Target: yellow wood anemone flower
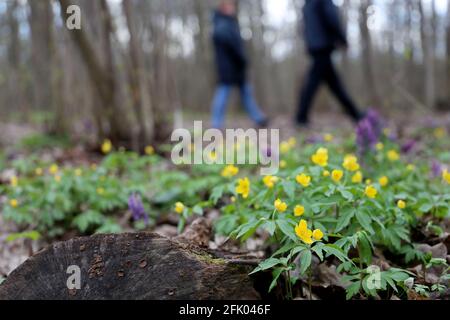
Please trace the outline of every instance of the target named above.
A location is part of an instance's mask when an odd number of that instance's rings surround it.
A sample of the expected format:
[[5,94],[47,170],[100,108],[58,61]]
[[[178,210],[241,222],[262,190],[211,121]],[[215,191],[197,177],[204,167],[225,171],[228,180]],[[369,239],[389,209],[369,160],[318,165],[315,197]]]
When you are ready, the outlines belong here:
[[352,155],[348,155],[344,158],[343,167],[347,170],[353,172],[355,172],[359,170],[360,168],[360,166],[358,162],[358,158],[356,156]]
[[154,147],[149,145],[150,146],[146,146],[145,149],[145,154],[149,156],[154,155],[155,151]]
[[35,171],[35,175],[38,176],[42,176],[44,172],[42,168],[36,168]]
[[402,200],[399,200],[397,203],[398,208],[401,209],[405,209],[406,207],[406,202]]
[[353,175],[352,178],[352,183],[353,183],[357,184],[362,183],[363,179],[363,175],[361,171],[359,171]]
[[277,211],[281,213],[285,212],[287,209],[288,205],[284,202],[279,199],[278,199],[274,202],[274,206]]
[[103,144],[102,142],[101,151],[105,154],[107,154],[111,152],[113,147],[112,143],[111,141],[107,139],[108,140],[104,140]]
[[370,198],[372,199],[376,198],[376,197],[378,193],[377,189],[374,186],[370,185],[366,187],[365,191],[365,195]]
[[389,183],[389,178],[385,176],[384,176],[379,179],[379,183],[381,187],[386,187]]
[[296,177],[296,179],[297,183],[301,185],[306,188],[307,187],[311,184],[311,177],[305,174],[301,174]]
[[236,193],[240,195],[245,199],[247,199],[249,195],[250,191],[250,182],[248,178],[246,176],[246,178],[238,180],[238,184],[235,191],[236,191]]
[[388,159],[393,162],[397,161],[401,158],[400,157],[399,153],[395,150],[390,150],[387,154]]
[[324,236],[323,232],[319,229],[317,229],[313,231],[313,236],[314,240],[318,241],[322,240],[323,236]]
[[177,202],[175,205],[175,209],[174,209],[176,213],[181,214],[184,212],[185,208],[184,204],[181,202]]
[[9,201],[9,205],[13,208],[17,208],[19,205],[19,203],[17,199],[12,199]]
[[445,169],[443,172],[443,180],[447,182],[449,185],[450,183],[450,172],[449,174],[448,169]]
[[278,178],[274,176],[268,175],[263,178],[263,182],[267,188],[272,189],[278,181]]
[[222,177],[226,178],[230,178],[236,176],[239,172],[239,168],[233,165],[227,165],[222,171],[221,173]]
[[17,176],[12,176],[10,179],[10,186],[14,188],[18,186],[19,182],[19,180]]
[[296,234],[304,243],[309,245],[313,243],[314,242],[312,238],[313,234],[313,233],[308,227],[306,220],[301,220],[297,226],[295,228],[295,232]]
[[50,174],[55,175],[58,173],[59,169],[58,165],[54,164],[50,166],[49,170]]
[[324,167],[328,165],[328,158],[329,160],[328,151],[326,148],[319,148],[316,152],[311,158],[312,162],[317,165],[320,166]]
[[344,175],[344,172],[341,170],[333,170],[331,174],[332,180],[337,183],[341,181]]
[[294,214],[296,217],[300,217],[304,215],[305,211],[305,208],[301,205],[297,205],[294,209]]
[[324,170],[323,173],[323,177],[328,177],[332,174],[327,170]]
[[324,134],[323,139],[325,142],[329,142],[328,143],[333,141],[334,140],[334,136],[330,134]]

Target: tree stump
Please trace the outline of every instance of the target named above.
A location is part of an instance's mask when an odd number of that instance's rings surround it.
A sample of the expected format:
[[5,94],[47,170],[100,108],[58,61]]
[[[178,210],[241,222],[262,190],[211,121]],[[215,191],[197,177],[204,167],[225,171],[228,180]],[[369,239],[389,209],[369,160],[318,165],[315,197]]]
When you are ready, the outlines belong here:
[[[259,299],[261,295],[254,289],[254,280],[248,275],[254,267],[226,258],[220,258],[205,249],[172,240],[150,233],[141,233],[137,234],[101,235],[83,238],[78,238],[55,244],[33,256],[13,272],[0,287],[0,300],[8,299],[81,300],[122,300],[126,299],[139,300],[202,300]],[[70,266],[78,267],[80,278],[80,289],[73,289],[68,283],[68,279],[73,275]]]

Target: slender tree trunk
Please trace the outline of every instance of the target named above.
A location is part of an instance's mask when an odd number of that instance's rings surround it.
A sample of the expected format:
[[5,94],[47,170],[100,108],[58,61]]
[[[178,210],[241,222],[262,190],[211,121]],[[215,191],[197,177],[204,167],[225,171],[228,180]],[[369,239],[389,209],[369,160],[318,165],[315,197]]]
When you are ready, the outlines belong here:
[[428,20],[424,11],[423,5],[421,0],[418,1],[418,6],[421,18],[420,30],[422,47],[423,54],[423,58],[425,85],[425,105],[429,108],[433,108],[435,103],[435,67],[434,58],[435,52],[433,42],[433,32],[431,24]]
[[367,87],[369,92],[369,103],[379,106],[382,102],[379,95],[374,73],[373,64],[373,48],[372,44],[370,31],[367,24],[369,16],[368,15],[368,10],[371,4],[372,4],[372,0],[361,0],[360,9],[360,14],[359,21],[361,37],[362,47],[362,58],[363,70],[365,75],[365,79],[367,83]]
[[446,91],[448,95],[447,100],[448,98],[448,102],[450,105],[450,2],[449,0],[448,5],[446,21],[446,47],[447,51],[446,62],[447,85],[447,89]]

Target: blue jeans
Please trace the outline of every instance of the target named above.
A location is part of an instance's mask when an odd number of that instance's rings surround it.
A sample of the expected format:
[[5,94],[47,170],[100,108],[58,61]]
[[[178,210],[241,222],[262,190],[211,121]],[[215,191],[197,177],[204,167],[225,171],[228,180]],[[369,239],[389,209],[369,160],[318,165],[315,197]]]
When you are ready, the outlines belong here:
[[[234,86],[230,85],[220,84],[217,88],[213,102],[212,109],[212,127],[218,129],[222,129],[224,123],[226,110],[227,108],[229,97]],[[244,107],[246,111],[249,115],[253,121],[254,121],[258,124],[262,124],[266,119],[265,115],[261,111],[254,98],[251,86],[247,83],[246,83],[239,87],[241,100]]]

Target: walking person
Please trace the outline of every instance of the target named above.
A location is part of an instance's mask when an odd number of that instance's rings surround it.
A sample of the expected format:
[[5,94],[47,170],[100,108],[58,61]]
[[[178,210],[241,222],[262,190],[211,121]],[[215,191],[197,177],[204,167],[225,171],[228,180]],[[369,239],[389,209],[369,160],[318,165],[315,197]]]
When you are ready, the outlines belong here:
[[258,126],[263,127],[267,126],[267,119],[256,102],[254,98],[251,86],[247,80],[247,70],[248,62],[244,47],[243,39],[240,34],[240,29],[237,17],[237,5],[235,0],[222,0],[218,8],[215,12],[213,21],[214,25],[213,38],[218,76],[218,84],[212,105],[212,126],[218,129],[222,129],[224,124],[229,98],[233,88],[237,87],[240,91],[240,95],[242,103],[249,116]]
[[358,109],[346,91],[336,70],[333,64],[332,55],[336,49],[341,47],[347,50],[348,44],[346,34],[342,26],[339,15],[338,8],[331,0],[306,0],[303,11],[305,28],[305,41],[307,46],[308,52],[312,59],[312,65],[301,93],[298,112],[296,120],[299,127],[308,126],[310,120],[309,115],[314,98],[321,84],[326,83],[353,121],[357,122],[363,118],[363,114]]

